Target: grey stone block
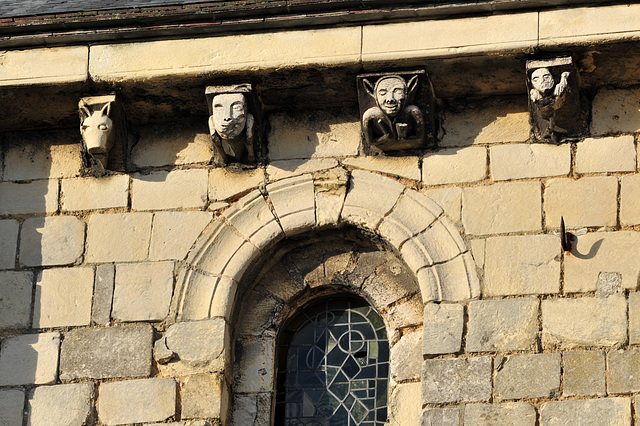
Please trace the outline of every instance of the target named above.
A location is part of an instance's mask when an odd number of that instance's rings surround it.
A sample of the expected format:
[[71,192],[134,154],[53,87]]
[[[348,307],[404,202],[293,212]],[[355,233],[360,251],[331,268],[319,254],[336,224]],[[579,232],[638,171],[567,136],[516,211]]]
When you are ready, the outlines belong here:
[[25,398],[24,390],[16,389],[0,389],[0,426],[13,426],[22,424],[23,413]]
[[575,352],[565,352],[563,356],[564,365],[563,396],[601,396],[606,394],[605,375],[605,359],[604,352],[600,351],[579,351]]
[[420,422],[420,426],[461,426],[461,410],[457,407],[453,408],[426,408],[422,413]]
[[0,240],[2,243],[0,246],[0,269],[10,269],[15,268],[17,243],[18,238],[19,224],[17,220],[0,220]]
[[[193,418],[219,418],[224,417],[228,411],[229,396],[222,374],[196,374],[198,375],[189,376],[185,382],[182,389],[182,418],[188,419]],[[223,425],[226,422],[222,420]]]
[[459,402],[488,401],[491,396],[492,361],[490,357],[477,357],[473,358],[437,359],[423,361],[422,386],[423,404]]
[[561,357],[559,353],[542,353],[544,354],[520,355],[514,355],[496,361],[496,370],[494,396],[499,399],[544,398],[557,396],[560,388],[560,371]]
[[464,318],[464,307],[459,304],[446,304],[426,303],[424,310],[423,349],[423,355],[433,355],[455,353],[459,351],[461,347]]
[[515,402],[513,403],[491,404],[466,404],[464,414],[464,425],[467,426],[532,426],[536,425],[536,410],[532,404],[524,402]]
[[38,387],[32,391],[29,402],[28,426],[50,426],[55,418],[55,424],[66,425],[84,425],[89,417],[92,406],[91,402],[94,388],[94,383],[78,383],[76,384],[66,384],[51,386],[44,386]]
[[111,264],[105,264],[96,266],[94,285],[92,312],[92,320],[97,324],[108,324],[110,321],[113,296],[115,273],[115,265]]
[[29,271],[2,271],[0,274],[0,329],[17,329],[29,327],[31,316],[31,307],[33,284],[33,273]]
[[606,426],[610,425],[623,426],[629,426],[632,424],[631,407],[631,398],[602,398],[600,399],[572,400],[564,401],[553,401],[542,404],[540,411],[540,426],[547,426],[581,425],[598,426]]
[[623,393],[636,392],[640,391],[640,382],[638,379],[640,376],[640,349],[634,348],[625,351],[621,350],[609,352],[607,356],[607,387],[609,393]]

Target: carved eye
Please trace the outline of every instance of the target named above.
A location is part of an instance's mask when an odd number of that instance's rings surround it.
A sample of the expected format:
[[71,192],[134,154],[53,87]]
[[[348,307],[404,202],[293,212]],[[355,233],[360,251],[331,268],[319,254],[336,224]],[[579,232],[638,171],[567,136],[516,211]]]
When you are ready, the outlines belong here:
[[85,130],[89,127],[87,125],[81,125],[81,130]]
[[99,124],[98,127],[98,129],[104,131],[108,129],[108,126],[105,124]]
[[387,90],[385,89],[380,89],[378,92],[379,95],[383,96],[387,94]]
[[215,104],[213,107],[216,109],[220,109],[224,107],[220,104]]

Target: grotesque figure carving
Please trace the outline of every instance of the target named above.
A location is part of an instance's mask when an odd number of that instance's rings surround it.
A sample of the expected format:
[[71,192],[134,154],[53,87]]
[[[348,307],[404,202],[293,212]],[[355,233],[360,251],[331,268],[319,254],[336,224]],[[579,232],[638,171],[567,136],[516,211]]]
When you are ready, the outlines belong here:
[[211,101],[212,113],[209,119],[210,134],[217,144],[226,163],[230,159],[236,162],[241,162],[245,157],[250,162],[255,162],[255,157],[253,141],[254,129],[254,116],[248,112],[247,101],[243,93],[228,93],[215,95]]
[[79,103],[80,121],[80,131],[82,136],[84,148],[89,157],[94,160],[92,165],[98,168],[100,172],[104,172],[107,168],[109,160],[109,155],[114,143],[114,123],[110,116],[112,106],[115,100],[115,96],[106,96],[81,99]]
[[563,106],[567,95],[568,80],[570,72],[566,71],[562,72],[560,77],[560,81],[556,84],[550,71],[546,68],[537,68],[531,75],[531,82],[530,99],[535,110],[537,127],[534,130],[537,139],[550,139],[555,142],[557,139],[557,133],[566,133],[566,130],[556,126],[555,120],[556,110]]

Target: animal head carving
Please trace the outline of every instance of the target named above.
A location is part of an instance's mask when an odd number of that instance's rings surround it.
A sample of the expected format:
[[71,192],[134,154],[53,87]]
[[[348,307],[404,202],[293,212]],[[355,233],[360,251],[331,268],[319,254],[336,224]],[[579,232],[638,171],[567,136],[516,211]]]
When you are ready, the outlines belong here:
[[106,168],[108,159],[108,154],[113,144],[112,136],[113,122],[109,116],[112,103],[108,101],[103,107],[92,110],[82,99],[79,105],[81,120],[81,124],[80,128],[85,148],[89,154],[101,163],[104,168]]

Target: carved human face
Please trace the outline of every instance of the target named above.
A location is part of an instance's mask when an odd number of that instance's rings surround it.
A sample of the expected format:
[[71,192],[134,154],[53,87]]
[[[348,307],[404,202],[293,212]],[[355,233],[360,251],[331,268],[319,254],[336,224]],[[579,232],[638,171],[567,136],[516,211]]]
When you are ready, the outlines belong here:
[[234,94],[226,94],[216,95],[213,99],[212,103],[213,109],[213,119],[216,132],[224,139],[232,139],[238,137],[245,127],[247,110],[245,96],[239,93]]
[[547,91],[553,88],[555,84],[553,77],[549,70],[546,68],[539,68],[534,71],[531,76],[531,81],[533,88],[537,89],[538,91],[543,92]]
[[380,80],[376,83],[375,92],[376,101],[378,105],[384,113],[391,117],[394,117],[403,110],[407,93],[407,89],[405,81],[398,77],[388,77]]

